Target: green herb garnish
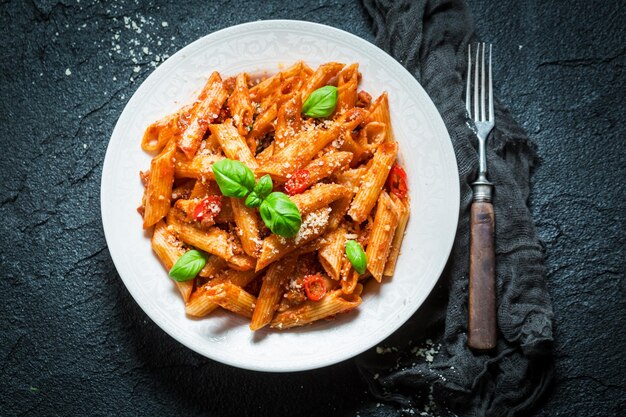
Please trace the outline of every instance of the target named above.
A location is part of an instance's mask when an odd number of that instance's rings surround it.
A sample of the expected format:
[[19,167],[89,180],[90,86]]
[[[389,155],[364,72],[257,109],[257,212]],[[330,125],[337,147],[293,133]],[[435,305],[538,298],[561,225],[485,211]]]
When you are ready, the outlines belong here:
[[348,240],[346,243],[346,254],[349,260],[357,273],[361,274],[365,273],[367,264],[367,256],[363,250],[362,246],[357,242],[353,240]]
[[239,161],[227,159],[223,159],[214,163],[212,169],[217,183],[223,195],[228,197],[245,198],[251,192],[255,185],[255,179],[254,174],[249,168]]
[[291,201],[287,195],[281,192],[273,192],[261,203],[259,210],[262,218],[267,227],[275,234],[285,237],[292,237],[298,233],[302,223],[302,219],[297,206]]
[[302,112],[307,116],[316,118],[329,117],[334,111],[337,103],[338,95],[338,91],[336,87],[332,86],[324,86],[312,92],[302,105]]
[[180,257],[170,270],[169,273],[170,277],[179,282],[191,280],[203,269],[206,263],[208,256],[200,251],[194,250],[190,250]]
[[285,237],[292,237],[299,231],[302,221],[300,213],[297,207],[286,194],[279,192],[272,192],[273,183],[270,175],[265,175],[256,184],[253,172],[241,162],[228,159],[224,159],[213,164],[213,172],[220,190],[226,197],[245,198],[245,206],[253,208],[258,207],[262,218],[265,224],[273,233]]
[[245,201],[245,205],[249,207],[255,208],[260,206],[263,200],[272,192],[273,188],[273,183],[270,175],[266,174],[265,176],[261,177],[257,183],[254,187],[252,191],[248,196]]

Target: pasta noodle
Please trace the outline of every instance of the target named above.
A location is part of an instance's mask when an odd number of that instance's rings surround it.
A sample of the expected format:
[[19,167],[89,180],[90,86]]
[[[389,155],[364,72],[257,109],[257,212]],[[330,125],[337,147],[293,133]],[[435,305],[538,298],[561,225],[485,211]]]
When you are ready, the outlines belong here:
[[271,328],[284,329],[305,325],[321,319],[327,318],[338,314],[347,312],[357,307],[361,302],[361,297],[358,295],[346,295],[340,290],[335,290],[318,302],[307,301],[300,306],[278,313],[271,322]]
[[392,165],[396,158],[397,152],[397,144],[394,142],[387,142],[379,147],[373,157],[371,166],[365,175],[350,207],[348,214],[355,222],[363,222],[367,217],[376,203],[377,199],[386,180]]
[[383,272],[384,276],[392,276],[395,270],[395,266],[399,255],[402,242],[409,217],[409,209],[408,202],[402,200],[397,197],[392,195],[392,199],[399,213],[398,224],[393,238],[389,255]]
[[255,271],[239,271],[227,269],[219,276],[211,280],[205,285],[200,287],[193,293],[186,305],[185,311],[189,316],[196,317],[202,317],[207,315],[220,306],[211,296],[208,290],[212,286],[227,283],[240,287],[244,287],[250,283],[256,276]]
[[288,257],[280,261],[273,263],[268,269],[263,281],[257,301],[255,306],[250,325],[250,330],[257,330],[269,324],[279,304],[280,299],[283,293],[283,287],[285,282],[293,272],[298,257]]
[[190,159],[196,152],[211,120],[217,119],[220,110],[227,98],[227,92],[224,88],[219,73],[213,72],[209,79],[205,88],[206,94],[200,102],[194,108],[187,126],[180,136],[178,143],[180,150]]
[[168,213],[171,202],[171,197],[174,180],[174,174],[173,157],[174,153],[173,140],[156,158],[152,159],[149,177],[144,196],[144,217],[143,228],[146,229],[154,225]]
[[[250,319],[250,330],[271,329],[281,330],[308,324],[354,310],[362,301],[363,282],[368,280],[382,282],[383,277],[393,275],[409,218],[410,207],[404,173],[397,163],[398,146],[392,128],[387,92],[374,99],[359,87],[361,76],[358,63],[327,62],[314,69],[300,61],[270,76],[260,76],[243,72],[223,79],[217,71],[211,74],[195,101],[147,126],[141,141],[141,149],[154,155],[148,171],[141,173],[145,188],[140,209],[144,229],[152,229],[151,246],[166,270],[171,272],[189,317],[201,318],[220,308]],[[265,187],[268,192],[283,192],[300,214],[299,229],[286,237],[275,234],[259,205],[268,195],[263,194],[255,205],[242,198],[222,195],[224,164],[240,164],[250,169],[246,175],[255,177],[255,182],[268,173],[273,181]],[[334,100],[329,113],[311,114],[303,104],[322,88],[321,92],[336,91],[337,95],[323,100]],[[178,264],[193,256],[199,263],[191,276],[177,277]],[[358,242],[365,262],[360,266],[345,247],[353,245]]]
[[368,261],[367,268],[377,281],[381,282],[385,264],[387,261],[392,242],[398,223],[399,215],[395,205],[387,193],[383,191],[378,198],[377,209],[375,215],[366,253]]

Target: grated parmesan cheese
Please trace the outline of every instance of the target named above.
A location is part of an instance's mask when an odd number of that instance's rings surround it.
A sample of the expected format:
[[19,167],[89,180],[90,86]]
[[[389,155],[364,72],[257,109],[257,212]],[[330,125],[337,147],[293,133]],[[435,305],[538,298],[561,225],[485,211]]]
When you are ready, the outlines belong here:
[[344,141],[343,135],[332,141],[332,146],[336,148],[341,148],[339,147],[343,146],[345,139]]
[[300,229],[294,238],[294,242],[296,245],[309,239],[313,236],[318,235],[327,224],[332,210],[329,206],[311,213],[307,214],[303,221]]

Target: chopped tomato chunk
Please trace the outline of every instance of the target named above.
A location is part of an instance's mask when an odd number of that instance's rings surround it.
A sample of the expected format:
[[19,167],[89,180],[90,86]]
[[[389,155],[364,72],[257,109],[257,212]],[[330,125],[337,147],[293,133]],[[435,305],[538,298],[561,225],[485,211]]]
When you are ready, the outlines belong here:
[[306,190],[309,186],[310,174],[308,170],[302,169],[292,174],[291,178],[286,181],[284,187],[286,193],[291,196],[301,193]]
[[326,286],[324,278],[319,274],[315,274],[313,275],[308,275],[304,278],[303,282],[306,294],[309,300],[314,301],[318,301],[322,299],[326,293]]
[[399,198],[405,198],[408,192],[407,181],[407,175],[405,171],[398,164],[394,164],[389,174],[387,181],[387,185],[392,193]]
[[211,220],[220,213],[222,206],[221,200],[221,196],[209,196],[200,201],[196,206],[193,212],[193,219],[200,222],[204,220]]

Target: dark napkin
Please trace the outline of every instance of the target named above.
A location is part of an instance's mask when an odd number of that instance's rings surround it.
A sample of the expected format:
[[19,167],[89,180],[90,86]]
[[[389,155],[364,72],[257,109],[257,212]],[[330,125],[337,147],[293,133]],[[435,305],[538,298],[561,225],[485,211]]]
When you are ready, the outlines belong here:
[[[530,172],[537,161],[534,145],[501,104],[496,102],[496,127],[488,143],[488,167],[490,180],[495,183],[494,205],[496,222],[496,261],[499,340],[497,349],[489,354],[476,354],[467,348],[467,324],[469,217],[472,195],[470,184],[476,177],[478,165],[476,137],[468,127],[464,101],[467,43],[476,41],[471,14],[464,2],[459,0],[405,1],[381,0],[362,0],[371,17],[377,44],[393,56],[413,74],[428,93],[442,116],[452,140],[459,169],[461,200],[456,240],[446,269],[428,300],[406,324],[380,346],[358,357],[357,363],[372,391],[378,398],[405,406],[422,407],[416,411],[429,415],[445,416],[454,413],[464,416],[513,416],[532,407],[546,389],[552,377],[551,349],[553,312],[547,288],[543,252],[528,207]],[[494,44],[494,64],[498,66],[497,48]]]

